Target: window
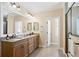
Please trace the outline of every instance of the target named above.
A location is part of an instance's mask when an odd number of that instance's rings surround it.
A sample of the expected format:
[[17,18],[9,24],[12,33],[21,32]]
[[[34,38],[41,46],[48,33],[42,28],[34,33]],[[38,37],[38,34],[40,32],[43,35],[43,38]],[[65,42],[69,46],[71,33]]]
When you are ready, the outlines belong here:
[[16,21],[15,24],[15,33],[17,34],[21,34],[22,32],[22,22],[20,21]]

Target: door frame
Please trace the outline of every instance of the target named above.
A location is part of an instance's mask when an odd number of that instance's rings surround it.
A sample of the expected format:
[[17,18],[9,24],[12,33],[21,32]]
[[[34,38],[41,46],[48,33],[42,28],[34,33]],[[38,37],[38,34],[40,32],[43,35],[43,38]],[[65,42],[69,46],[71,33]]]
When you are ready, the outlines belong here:
[[57,46],[58,44],[58,48],[60,48],[61,41],[60,37],[61,39],[61,34],[60,36],[61,32],[61,27],[60,16],[55,16],[54,19],[56,20],[57,17],[59,21],[59,28],[58,26],[59,30],[58,29],[59,33],[57,33],[59,37],[58,42]]
[[[54,21],[56,18],[59,18],[59,30],[58,31],[59,31],[58,37],[59,36],[59,39],[58,42],[56,42],[54,43],[53,41],[52,44],[58,45],[58,48],[60,48],[61,45],[61,35],[60,34],[61,34],[61,19],[60,16],[55,16],[53,18]],[[54,38],[52,37],[52,40],[54,40]],[[54,34],[54,37],[55,37],[55,34]],[[52,34],[53,35],[53,33]],[[53,29],[52,30],[53,30]],[[53,32],[53,31],[52,31]]]

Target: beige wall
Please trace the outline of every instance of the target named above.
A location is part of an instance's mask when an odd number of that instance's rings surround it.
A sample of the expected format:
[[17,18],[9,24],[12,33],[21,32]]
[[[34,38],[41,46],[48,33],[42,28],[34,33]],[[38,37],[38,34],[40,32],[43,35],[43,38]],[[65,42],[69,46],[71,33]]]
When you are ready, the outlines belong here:
[[8,20],[7,18],[8,24],[8,34],[10,34],[14,33],[14,16],[12,15],[8,15]]
[[[43,23],[40,25],[44,25],[44,23],[46,19],[46,17],[51,17],[49,16],[53,17],[60,16],[61,21],[59,22],[61,22],[60,25],[61,26],[60,33],[61,44],[60,44],[62,48],[65,48],[64,44],[65,46],[65,41],[64,43],[65,39],[65,34],[64,36],[65,32],[64,29],[65,31],[64,27],[65,28],[64,26],[65,24],[64,20],[65,22],[64,17],[64,10],[62,9],[58,9],[56,10],[45,12],[43,12],[36,15],[39,15],[40,19],[40,23]],[[52,20],[53,20],[53,19],[52,18]],[[53,22],[52,21],[52,23],[53,23]],[[42,35],[42,34],[41,33],[41,35]],[[53,35],[52,34],[52,36],[53,36]],[[43,38],[42,37],[42,39],[43,39]]]
[[[45,37],[43,31],[45,30],[41,30],[41,26],[45,27],[43,26],[45,26],[46,18],[47,17],[53,17],[60,16],[60,21],[61,19],[60,23],[61,21],[60,25],[61,25],[60,31],[60,35],[61,43],[60,42],[61,48],[65,49],[65,22],[64,9],[62,8],[63,9],[52,10],[54,11],[42,12],[38,13],[34,16],[38,19],[35,19],[39,22],[40,26],[40,30],[39,30],[41,38],[41,44],[39,45],[43,45],[45,40],[44,36],[45,38],[46,36]],[[34,22],[33,18],[32,20],[27,20],[27,22],[30,21],[30,22]],[[52,20],[53,20],[53,19],[52,18]],[[53,22],[52,23],[53,25]],[[52,29],[52,31],[53,31],[53,30]],[[52,36],[53,36],[53,35],[52,34]],[[53,40],[52,39],[52,41],[53,41]]]

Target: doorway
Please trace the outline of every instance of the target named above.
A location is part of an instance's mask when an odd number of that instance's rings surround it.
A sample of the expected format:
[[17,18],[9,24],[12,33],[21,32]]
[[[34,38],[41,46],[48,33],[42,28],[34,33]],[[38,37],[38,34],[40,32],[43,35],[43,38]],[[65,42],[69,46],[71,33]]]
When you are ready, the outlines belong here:
[[45,45],[44,43],[45,47],[50,47],[51,43],[51,23],[52,17],[47,17],[44,23],[45,24],[44,29],[44,36],[45,42],[44,40]]
[[56,47],[60,48],[60,17],[59,16],[57,17],[53,17],[52,24],[52,44],[58,46]]
[[58,49],[59,47],[60,49],[60,17],[59,16],[57,17],[50,17],[46,18],[45,22],[44,23],[45,27],[44,25],[44,32],[43,30],[44,36],[44,40],[45,38],[44,45],[46,47],[50,47],[52,45],[56,45]]

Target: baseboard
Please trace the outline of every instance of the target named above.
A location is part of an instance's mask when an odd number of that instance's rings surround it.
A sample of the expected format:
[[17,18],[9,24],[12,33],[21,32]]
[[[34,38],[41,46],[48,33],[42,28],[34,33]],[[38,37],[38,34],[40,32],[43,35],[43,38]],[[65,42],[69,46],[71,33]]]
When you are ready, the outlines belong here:
[[52,44],[56,44],[57,45],[59,43],[50,43]]
[[[59,43],[51,43],[51,45],[57,45]],[[39,45],[39,47],[47,47],[44,45]]]

